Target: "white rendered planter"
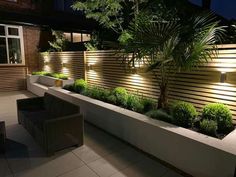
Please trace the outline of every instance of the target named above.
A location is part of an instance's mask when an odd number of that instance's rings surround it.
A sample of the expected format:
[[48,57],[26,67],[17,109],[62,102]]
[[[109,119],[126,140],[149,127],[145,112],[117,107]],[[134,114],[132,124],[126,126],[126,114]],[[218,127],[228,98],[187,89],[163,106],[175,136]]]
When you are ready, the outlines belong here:
[[64,86],[68,84],[73,84],[74,82],[74,80],[72,79],[64,80],[51,77],[46,76],[32,75],[27,75],[27,90],[28,90],[36,95],[41,96],[43,96],[46,91],[47,91],[49,87],[51,87],[55,86],[56,81],[59,80],[62,82],[62,86]]
[[62,89],[53,87],[49,88],[48,92],[54,95],[80,106],[81,112],[84,116],[84,119],[93,124],[118,137],[124,140],[142,150],[164,161],[169,163],[191,175],[198,177],[234,177],[234,174],[236,162],[236,131],[234,131],[227,136],[222,140],[217,139],[183,128],[167,123],[149,118],[147,116],[131,111],[81,95]]

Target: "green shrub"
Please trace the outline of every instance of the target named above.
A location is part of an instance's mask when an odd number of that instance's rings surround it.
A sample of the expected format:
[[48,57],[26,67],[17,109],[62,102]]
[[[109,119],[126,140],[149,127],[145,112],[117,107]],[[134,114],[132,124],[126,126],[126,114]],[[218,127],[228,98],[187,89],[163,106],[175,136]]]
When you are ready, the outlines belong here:
[[88,87],[88,85],[86,81],[82,79],[77,79],[74,84],[74,91],[78,93],[82,93],[82,92],[86,91],[86,90]]
[[196,118],[198,114],[195,108],[192,104],[186,102],[180,101],[176,101],[172,106],[171,110],[173,118],[174,123],[180,126],[186,127],[187,128],[192,127],[194,119]]
[[218,131],[222,133],[225,133],[231,130],[233,126],[232,119],[232,115],[229,108],[225,105],[220,103],[212,103],[207,105],[203,108],[202,117],[204,119],[213,120],[217,122],[218,127]]
[[51,75],[52,77],[64,80],[68,80],[68,76],[62,73],[52,73]]
[[212,136],[216,136],[217,126],[217,122],[213,120],[209,120],[205,119],[201,121],[200,124],[200,131],[205,134]]
[[31,73],[33,74],[31,75],[38,75],[43,76],[49,73],[50,72],[42,71],[36,71]]
[[144,109],[144,107],[142,103],[140,98],[136,95],[132,94],[128,94],[127,103],[127,108],[133,111],[142,113]]
[[143,112],[147,112],[151,110],[155,109],[157,104],[156,103],[153,99],[143,97],[141,100],[143,107]]
[[68,84],[64,86],[63,89],[70,91],[74,91],[74,85],[72,84]]
[[107,98],[107,102],[112,104],[116,105],[117,103],[116,97],[113,95],[109,95]]
[[105,103],[110,95],[110,91],[107,89],[102,88],[95,86],[91,86],[93,87],[88,87],[87,91],[85,92],[85,96],[86,95],[95,99],[102,100],[100,101],[105,101]]
[[159,109],[160,110],[152,110],[146,113],[146,115],[150,117],[155,119],[160,120],[167,122],[172,123],[173,119],[172,116],[167,113],[163,110]]
[[48,72],[43,75],[46,76],[53,77],[53,73],[50,73]]
[[125,107],[126,107],[127,104],[128,94],[126,89],[122,87],[118,87],[114,89],[112,93],[116,97],[116,101],[118,105]]

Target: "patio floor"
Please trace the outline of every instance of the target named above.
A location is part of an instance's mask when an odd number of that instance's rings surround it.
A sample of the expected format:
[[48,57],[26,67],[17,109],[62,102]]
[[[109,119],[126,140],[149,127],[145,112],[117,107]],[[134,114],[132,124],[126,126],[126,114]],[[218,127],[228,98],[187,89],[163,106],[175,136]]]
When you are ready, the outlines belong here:
[[149,157],[143,153],[114,137],[87,123],[85,123],[85,145],[78,148],[71,148],[58,152],[53,157],[46,157],[44,153],[22,126],[17,124],[16,107],[16,99],[30,97],[34,96],[25,90],[20,92],[14,92],[0,93],[0,120],[4,120],[6,123],[7,139],[7,153],[0,155],[0,177],[100,177],[164,177],[184,177],[174,170],[155,159]]

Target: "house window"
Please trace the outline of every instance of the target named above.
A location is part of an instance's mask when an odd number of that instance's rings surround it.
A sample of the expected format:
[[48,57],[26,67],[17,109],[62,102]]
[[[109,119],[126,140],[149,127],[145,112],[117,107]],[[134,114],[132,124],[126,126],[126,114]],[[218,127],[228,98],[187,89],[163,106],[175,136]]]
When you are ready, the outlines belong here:
[[90,41],[91,36],[90,34],[80,33],[73,33],[75,32],[71,33],[65,32],[64,34],[66,39],[71,42],[76,43]]
[[5,25],[0,24],[0,64],[24,64],[24,56],[22,31],[22,27],[19,26]]

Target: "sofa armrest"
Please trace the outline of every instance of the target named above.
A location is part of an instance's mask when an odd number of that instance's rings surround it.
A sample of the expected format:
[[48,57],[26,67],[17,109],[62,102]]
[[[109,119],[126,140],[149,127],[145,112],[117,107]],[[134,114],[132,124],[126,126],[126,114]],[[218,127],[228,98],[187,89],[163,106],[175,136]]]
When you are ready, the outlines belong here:
[[44,97],[34,97],[34,98],[18,99],[17,102],[17,110],[24,110],[39,109],[43,109],[44,107]]
[[82,115],[80,114],[75,114],[71,115],[62,117],[59,117],[55,119],[46,120],[44,123],[44,133],[46,137],[46,144],[47,154],[49,155],[54,153],[54,151],[65,148],[66,147],[76,145],[78,146],[83,145],[84,124],[84,120]]

